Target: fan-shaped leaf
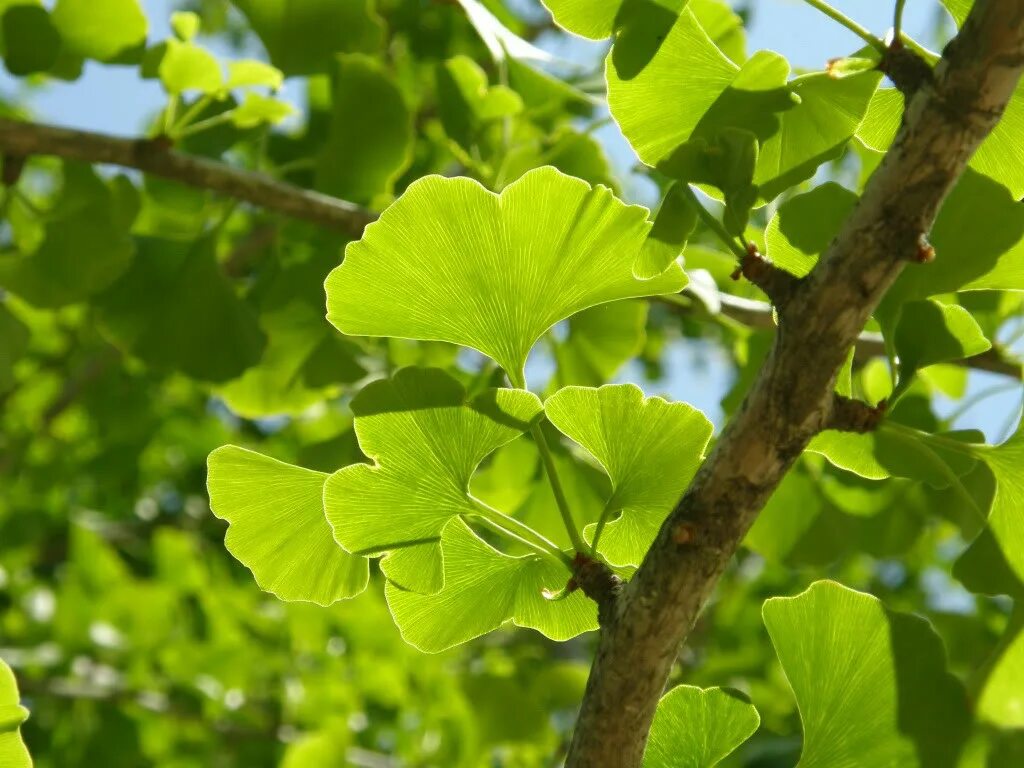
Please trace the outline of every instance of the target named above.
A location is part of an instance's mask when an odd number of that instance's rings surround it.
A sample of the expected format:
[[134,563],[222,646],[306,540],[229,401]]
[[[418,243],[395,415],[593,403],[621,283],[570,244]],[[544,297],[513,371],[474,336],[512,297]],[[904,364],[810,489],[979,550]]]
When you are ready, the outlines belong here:
[[17,684],[11,669],[0,659],[0,764],[5,768],[31,768],[32,761],[19,730],[21,725],[29,716],[28,710],[21,706]]
[[[436,542],[448,521],[459,515],[486,515],[486,508],[468,492],[470,479],[479,462],[493,451],[523,433],[542,411],[539,399],[523,390],[491,389],[469,400],[463,386],[447,374],[437,369],[405,368],[390,379],[374,382],[362,390],[352,403],[356,431],[362,451],[376,462],[373,466],[361,464],[343,468],[329,478],[324,493],[326,513],[338,541],[350,552],[377,553]],[[428,592],[439,587],[434,578],[420,583],[408,582],[408,573],[403,572],[403,587]]]
[[234,557],[251,570],[261,588],[286,601],[308,601],[325,606],[356,595],[365,590],[369,575],[367,559],[345,552],[334,539],[324,514],[323,489],[328,475],[281,462],[245,449],[230,445],[219,448],[208,456],[208,485],[211,509],[216,516],[229,522],[224,544]]
[[796,697],[805,734],[799,768],[872,767],[884,765],[929,768],[953,768],[969,731],[970,715],[963,687],[945,668],[945,652],[940,639],[923,619],[889,611],[873,596],[848,589],[834,582],[820,581],[795,598],[770,598],[763,606],[764,621],[787,678]]
[[58,0],[52,14],[53,23],[60,33],[63,45],[67,51],[84,58],[90,58],[102,61],[111,61],[131,49],[142,45],[146,39],[148,23],[137,0]]
[[754,706],[739,692],[718,688],[701,689],[693,686],[681,685],[672,689],[660,700],[651,729],[643,761],[644,768],[712,768],[749,738],[757,730],[761,719]]
[[548,167],[531,171],[496,196],[471,180],[427,177],[412,184],[403,196],[367,229],[361,241],[348,245],[345,262],[327,277],[328,319],[344,333],[448,341],[472,347],[495,359],[518,387],[525,383],[524,366],[530,349],[549,327],[581,310],[616,299],[680,291],[686,277],[676,264],[650,282],[634,279],[631,268],[649,230],[645,209],[621,204],[607,188],[590,186]]
[[386,591],[389,606],[404,639],[421,650],[432,653],[439,652],[494,630],[510,620],[517,626],[534,628],[554,640],[564,640],[597,628],[596,605],[578,591],[561,600],[549,600],[543,594],[545,590],[555,592],[563,587],[571,573],[562,563],[534,554],[513,558],[496,550],[477,536],[460,520],[452,520],[445,527],[441,537],[444,559],[444,586],[436,594],[424,595],[402,589],[389,582]]
[[[645,399],[641,390],[631,383],[597,388],[567,387],[550,396],[544,405],[547,417],[558,429],[588,450],[611,477],[613,492],[606,505],[606,515],[622,512],[621,518],[607,524],[599,540],[599,549],[613,564],[638,565],[652,542],[663,520],[695,474],[713,430],[712,424],[701,412],[684,403],[670,403],[655,397]],[[590,528],[587,535],[596,536],[596,529]]]

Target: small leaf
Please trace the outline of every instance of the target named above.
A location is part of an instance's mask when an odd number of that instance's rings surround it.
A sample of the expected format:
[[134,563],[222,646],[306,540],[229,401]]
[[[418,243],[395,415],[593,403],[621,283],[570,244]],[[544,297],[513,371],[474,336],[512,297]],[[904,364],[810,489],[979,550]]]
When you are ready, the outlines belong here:
[[[647,282],[634,279],[631,269],[648,231],[645,209],[623,205],[605,187],[592,188],[549,167],[529,172],[496,196],[471,180],[430,176],[419,180],[366,231],[361,241],[348,245],[344,263],[327,277],[328,318],[342,333],[446,341],[474,348],[498,361],[516,385],[523,385],[525,360],[532,346],[552,325],[584,309],[621,298],[676,292],[685,285],[685,276],[676,264],[661,276]],[[407,257],[413,249],[417,259]]]
[[187,43],[192,41],[195,36],[199,33],[201,26],[201,22],[200,18],[196,13],[188,11],[176,11],[171,14],[170,25],[175,35],[183,42]]
[[[622,513],[620,518],[607,524],[599,542],[599,551],[615,565],[638,565],[655,537],[664,519],[678,500],[699,466],[714,427],[701,412],[684,403],[669,403],[657,397],[645,398],[639,388],[629,383],[597,388],[568,387],[557,392],[545,401],[546,416],[557,428],[590,452],[611,478],[613,492],[606,505],[607,514]],[[592,539],[595,530],[590,526],[586,535]]]
[[225,89],[231,89],[249,87],[266,87],[274,91],[279,90],[283,84],[284,77],[282,71],[276,68],[258,60],[247,59],[228,62],[228,77],[225,85]]
[[713,768],[757,731],[761,719],[754,706],[739,692],[718,688],[703,689],[681,684],[669,691],[659,702],[651,729],[643,761],[643,768]]
[[218,94],[224,87],[223,73],[219,61],[206,50],[192,43],[185,43],[173,38],[167,40],[146,56],[159,60],[156,71],[165,89],[169,94],[178,95],[191,91],[207,94]]
[[11,669],[0,659],[0,764],[5,768],[32,768],[32,760],[22,739],[19,729],[29,715],[28,710],[20,705],[20,698],[16,680]]
[[[329,478],[324,493],[326,514],[337,539],[347,551],[358,553],[380,553],[408,546],[421,546],[437,540],[447,522],[456,515],[486,515],[480,502],[469,494],[469,481],[479,463],[494,450],[522,434],[542,411],[539,399],[523,390],[490,389],[469,400],[462,385],[439,369],[404,368],[388,380],[377,381],[364,388],[351,404],[361,451],[375,462],[373,466],[359,464],[343,468]],[[430,592],[430,585],[403,583],[406,588]]]
[[247,17],[253,29],[265,45],[272,63],[288,76],[317,74],[328,71],[336,53],[351,52],[373,53],[378,50],[383,40],[384,24],[374,10],[372,0],[233,0],[234,5]]
[[920,368],[942,362],[962,360],[990,349],[991,345],[972,315],[962,307],[928,300],[907,302],[902,307],[893,340],[899,359],[901,384],[913,377]]
[[818,581],[797,597],[769,599],[763,606],[763,619],[797,701],[804,732],[799,768],[826,766],[899,766],[927,768],[954,768],[969,731],[971,718],[961,682],[947,672],[943,644],[927,622],[915,616],[888,611],[877,598],[828,581]]
[[316,185],[319,190],[357,203],[368,204],[381,194],[390,198],[395,180],[410,162],[413,142],[412,116],[397,85],[375,59],[359,54],[337,56],[332,79],[332,96],[331,119],[326,142],[318,157],[316,169]]
[[597,628],[596,605],[578,590],[559,602],[544,598],[545,589],[563,586],[571,574],[564,565],[535,554],[519,557],[510,557],[493,548],[477,536],[460,520],[453,520],[445,526],[441,539],[444,556],[444,586],[437,594],[425,595],[403,590],[389,582],[386,587],[387,601],[404,640],[425,652],[437,653],[492,631],[510,621],[518,626],[536,629],[551,639],[564,640]]
[[308,601],[324,606],[355,596],[365,589],[369,576],[367,559],[347,553],[335,542],[323,510],[323,488],[328,475],[288,464],[236,446],[223,446],[209,455],[208,485],[211,509],[215,515],[230,524],[224,539],[228,551],[252,572],[260,588],[286,601]]
[[231,114],[231,122],[240,129],[247,129],[256,127],[263,124],[275,125],[296,113],[292,105],[267,96],[250,91],[246,93],[243,102]]
[[59,32],[65,49],[81,57],[108,62],[145,43],[148,27],[148,22],[137,0],[58,0],[52,14],[52,20]]

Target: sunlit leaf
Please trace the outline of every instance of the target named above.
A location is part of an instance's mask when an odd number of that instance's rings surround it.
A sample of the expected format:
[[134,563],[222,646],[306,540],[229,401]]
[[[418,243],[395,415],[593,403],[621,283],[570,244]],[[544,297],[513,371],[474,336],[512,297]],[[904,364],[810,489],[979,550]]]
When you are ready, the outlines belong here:
[[123,53],[144,43],[148,28],[147,20],[137,0],[57,0],[52,16],[53,23],[60,33],[63,45],[76,55],[101,61],[111,61]]
[[236,446],[224,446],[211,453],[208,462],[208,487],[212,513],[229,523],[224,546],[251,571],[260,587],[282,599],[308,601],[325,606],[360,593],[366,586],[369,574],[367,559],[347,553],[336,542],[324,515],[323,490],[328,475],[288,464]]
[[901,381],[913,376],[920,368],[942,362],[962,360],[990,349],[992,344],[985,337],[980,327],[967,310],[959,306],[929,300],[908,302],[903,305],[893,339],[899,359]]
[[28,710],[21,706],[17,683],[12,670],[0,659],[0,764],[6,768],[31,768],[32,760],[22,739],[19,729],[29,715]]
[[[447,374],[437,369],[404,368],[390,379],[374,382],[362,390],[352,404],[361,451],[375,461],[373,466],[361,464],[343,468],[329,478],[324,493],[326,513],[338,541],[350,552],[376,553],[435,542],[450,519],[460,515],[488,516],[487,509],[469,494],[469,481],[478,464],[492,451],[523,433],[540,413],[541,403],[533,394],[522,390],[490,389],[468,401],[464,388]],[[428,592],[430,586],[406,583],[405,588]]]
[[348,245],[345,262],[327,277],[328,319],[344,333],[448,341],[472,347],[494,358],[517,384],[523,384],[525,360],[534,344],[551,325],[585,308],[621,298],[680,291],[686,280],[679,266],[672,266],[660,277],[645,282],[633,278],[632,265],[648,231],[645,209],[623,205],[604,187],[593,188],[547,167],[528,173],[497,196],[468,179],[425,178],[418,181],[366,231],[362,240]]
[[955,766],[969,729],[970,717],[965,691],[957,679],[947,672],[944,646],[929,624],[916,616],[888,611],[878,599],[832,582],[820,581],[795,598],[773,598],[765,602],[762,616],[797,701],[803,726],[803,746],[799,766],[914,766],[942,768]]
[[[611,477],[613,493],[606,506],[608,516],[621,512],[621,517],[607,524],[599,540],[599,551],[616,565],[639,565],[663,521],[695,474],[713,430],[712,425],[701,412],[684,403],[669,403],[659,398],[646,398],[636,385],[624,384],[597,388],[567,387],[550,396],[545,403],[546,416],[558,429],[588,450]],[[596,531],[590,527],[586,533],[592,538]]]
[[622,301],[597,306],[574,315],[567,323],[568,332],[564,340],[553,340],[553,352],[557,366],[555,377],[559,387],[571,385],[598,386],[608,382],[624,364],[639,352],[644,342],[647,305],[640,301]]
[[562,600],[553,601],[544,597],[543,590],[558,591],[571,575],[565,565],[534,554],[514,558],[501,553],[476,536],[461,520],[452,520],[445,527],[441,537],[445,567],[443,588],[434,595],[422,595],[388,584],[386,593],[393,616],[405,640],[423,651],[438,652],[492,631],[509,621],[518,626],[536,629],[552,639],[564,640],[597,628],[596,605],[578,591]]
[[660,700],[651,729],[643,761],[644,768],[712,768],[749,738],[759,727],[760,717],[754,706],[739,692],[718,688],[701,689],[693,686],[681,685],[672,689]]

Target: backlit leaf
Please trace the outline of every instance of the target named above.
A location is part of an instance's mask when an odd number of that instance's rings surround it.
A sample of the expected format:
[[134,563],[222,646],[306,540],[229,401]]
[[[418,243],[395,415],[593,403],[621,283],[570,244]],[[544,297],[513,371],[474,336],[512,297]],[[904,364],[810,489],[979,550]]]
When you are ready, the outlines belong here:
[[4,661],[0,659],[0,764],[5,768],[31,768],[32,760],[22,739],[19,729],[29,715],[28,710],[21,706],[17,683],[11,670]]
[[208,485],[211,509],[216,516],[229,522],[224,544],[234,557],[251,570],[261,588],[286,601],[308,601],[325,606],[356,595],[365,589],[369,575],[367,559],[345,552],[334,539],[323,510],[323,488],[328,475],[288,464],[236,446],[223,446],[209,455]]
[[719,688],[702,689],[694,686],[681,685],[672,689],[660,700],[651,729],[643,761],[644,768],[712,768],[754,734],[760,723],[760,717],[754,706],[740,692]]
[[524,364],[531,348],[551,325],[581,310],[617,299],[679,291],[686,282],[681,269],[674,264],[660,277],[645,282],[633,278],[632,266],[648,232],[645,209],[623,205],[605,187],[592,188],[549,167],[530,172],[496,196],[471,180],[427,177],[418,181],[366,231],[361,241],[348,245],[345,262],[327,277],[328,319],[344,333],[448,341],[475,348],[499,362],[516,385],[524,384]]
[[110,61],[131,49],[142,45],[146,39],[148,24],[138,0],[58,0],[52,14],[53,23],[60,33],[63,45],[76,55],[101,61]]

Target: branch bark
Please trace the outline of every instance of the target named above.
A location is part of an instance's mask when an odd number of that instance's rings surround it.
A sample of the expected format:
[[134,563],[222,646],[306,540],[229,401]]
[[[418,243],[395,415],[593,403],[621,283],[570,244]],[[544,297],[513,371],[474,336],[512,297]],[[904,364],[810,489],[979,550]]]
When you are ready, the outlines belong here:
[[4,118],[0,118],[0,153],[5,157],[5,165],[35,155],[45,155],[83,162],[108,164],[134,169],[201,189],[214,191],[269,210],[319,225],[358,238],[367,224],[376,218],[375,214],[352,203],[276,180],[267,175],[234,168],[223,163],[174,151],[158,140],[118,138],[96,133]]
[[601,632],[598,649],[566,764],[567,768],[635,768],[640,765],[653,714],[677,653],[730,559],[765,502],[814,435],[823,428],[830,413],[836,374],[879,300],[907,263],[915,262],[921,236],[930,230],[938,209],[979,145],[999,120],[1024,68],[1024,0],[977,0],[960,34],[947,48],[931,83],[924,84],[910,103],[900,133],[832,245],[792,297],[770,353],[748,395],[680,502],[669,516],[639,570],[622,589]]

